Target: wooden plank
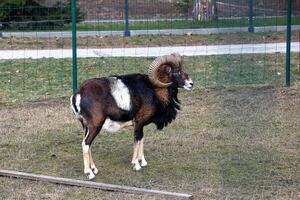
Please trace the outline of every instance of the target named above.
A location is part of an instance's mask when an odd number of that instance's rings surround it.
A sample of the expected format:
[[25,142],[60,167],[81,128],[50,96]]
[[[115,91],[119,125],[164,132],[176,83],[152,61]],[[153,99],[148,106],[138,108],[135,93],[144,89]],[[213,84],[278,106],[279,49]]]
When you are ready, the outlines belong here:
[[102,183],[98,182],[86,181],[72,179],[57,177],[27,173],[8,170],[1,170],[0,168],[0,176],[19,178],[30,180],[52,183],[67,185],[72,186],[83,187],[99,189],[103,190],[121,192],[139,194],[147,194],[174,197],[182,199],[192,199],[192,195],[182,193],[178,193],[165,191],[146,189],[126,186],[109,184]]

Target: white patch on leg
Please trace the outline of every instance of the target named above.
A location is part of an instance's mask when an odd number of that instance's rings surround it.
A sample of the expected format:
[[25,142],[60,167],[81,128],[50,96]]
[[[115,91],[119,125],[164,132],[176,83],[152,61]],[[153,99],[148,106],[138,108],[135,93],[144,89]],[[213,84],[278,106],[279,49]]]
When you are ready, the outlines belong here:
[[131,108],[131,100],[129,90],[128,88],[121,80],[114,77],[115,78],[111,78],[110,81],[111,93],[116,102],[118,107],[124,110],[125,110],[129,111]]

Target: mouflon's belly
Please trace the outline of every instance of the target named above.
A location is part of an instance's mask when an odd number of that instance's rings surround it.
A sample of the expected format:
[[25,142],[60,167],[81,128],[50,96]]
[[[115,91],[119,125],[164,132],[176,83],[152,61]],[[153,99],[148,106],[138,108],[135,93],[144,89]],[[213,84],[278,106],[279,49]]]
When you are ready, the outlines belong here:
[[109,118],[107,118],[104,123],[102,128],[103,130],[111,133],[116,132],[119,130],[133,125],[132,121],[130,121],[124,122],[114,121]]

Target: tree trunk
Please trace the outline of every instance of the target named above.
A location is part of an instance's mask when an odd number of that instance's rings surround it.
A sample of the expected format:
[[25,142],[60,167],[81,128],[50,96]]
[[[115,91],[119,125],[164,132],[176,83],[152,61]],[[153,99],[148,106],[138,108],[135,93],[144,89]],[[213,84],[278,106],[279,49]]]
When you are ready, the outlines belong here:
[[216,0],[194,0],[193,5],[193,16],[194,20],[206,21],[211,20],[217,20],[217,13]]

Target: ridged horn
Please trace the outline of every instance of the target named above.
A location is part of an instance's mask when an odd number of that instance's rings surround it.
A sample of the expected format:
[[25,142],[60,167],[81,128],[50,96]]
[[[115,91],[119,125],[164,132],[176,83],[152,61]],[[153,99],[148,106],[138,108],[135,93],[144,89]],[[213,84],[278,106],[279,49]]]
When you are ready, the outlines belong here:
[[159,80],[158,75],[158,69],[164,65],[169,65],[172,69],[177,68],[179,68],[181,64],[181,56],[177,53],[174,54],[162,56],[157,58],[150,64],[148,72],[149,74],[149,79],[152,83],[154,85],[158,87],[167,87],[171,85],[172,84],[171,82],[167,83],[164,83]]
[[178,64],[178,65],[181,69],[182,65],[182,58],[180,54],[178,53],[173,53],[170,55],[174,55],[172,56],[176,57]]

